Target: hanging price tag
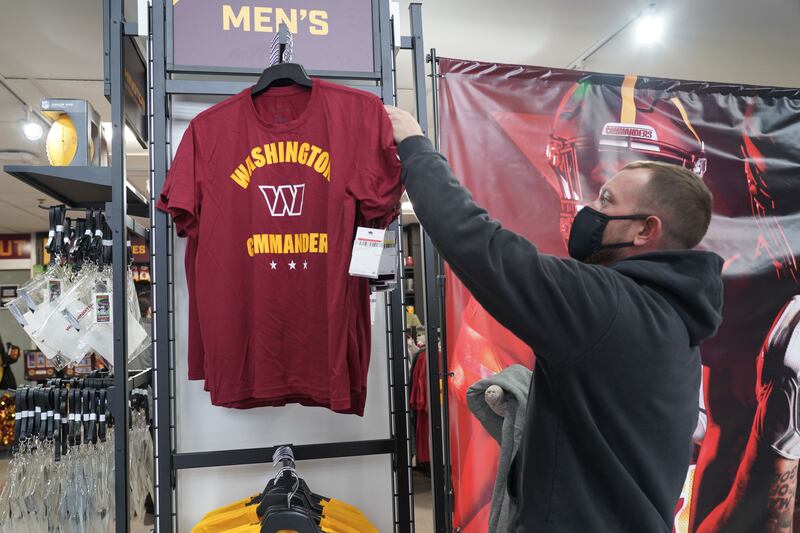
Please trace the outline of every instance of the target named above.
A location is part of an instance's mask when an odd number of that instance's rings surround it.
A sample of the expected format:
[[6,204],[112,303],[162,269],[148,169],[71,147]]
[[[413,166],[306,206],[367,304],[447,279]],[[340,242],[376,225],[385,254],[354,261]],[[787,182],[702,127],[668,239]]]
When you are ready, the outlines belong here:
[[359,227],[356,233],[349,271],[350,275],[355,276],[373,278],[378,277],[384,243],[385,230]]

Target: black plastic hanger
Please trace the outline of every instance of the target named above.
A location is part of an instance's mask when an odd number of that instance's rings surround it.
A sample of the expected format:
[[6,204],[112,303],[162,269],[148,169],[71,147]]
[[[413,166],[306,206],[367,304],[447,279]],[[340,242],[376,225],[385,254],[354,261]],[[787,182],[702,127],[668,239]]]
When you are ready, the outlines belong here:
[[313,88],[313,83],[302,65],[295,63],[278,63],[269,67],[263,71],[257,83],[251,89],[251,96],[255,96],[265,91],[272,86],[283,86],[295,84],[309,88]]
[[292,494],[291,501],[303,507],[317,516],[322,514],[321,498],[314,494],[303,479],[298,476],[295,471],[285,468],[273,479],[271,479],[260,498],[258,507],[256,511],[257,516],[264,518],[273,505],[287,504],[287,495]]
[[266,511],[262,518],[261,533],[275,533],[286,530],[302,533],[319,533],[318,520],[320,516],[309,503],[309,496],[302,487],[303,482],[292,467],[284,467],[278,475],[278,479],[262,500],[259,509],[266,503]]
[[251,98],[267,90],[270,86],[284,86],[294,84],[310,88],[314,84],[301,64],[289,62],[283,62],[284,54],[286,47],[291,45],[291,36],[289,32],[288,27],[285,23],[281,23],[279,29],[278,33],[273,41],[273,55],[275,52],[275,46],[278,46],[277,53],[277,61],[272,65],[263,71],[258,81],[251,89]]
[[287,530],[299,533],[319,533],[320,531],[314,518],[305,510],[299,507],[294,507],[290,508],[286,507],[281,508],[277,507],[273,507],[267,513],[262,524],[261,533],[274,533]]

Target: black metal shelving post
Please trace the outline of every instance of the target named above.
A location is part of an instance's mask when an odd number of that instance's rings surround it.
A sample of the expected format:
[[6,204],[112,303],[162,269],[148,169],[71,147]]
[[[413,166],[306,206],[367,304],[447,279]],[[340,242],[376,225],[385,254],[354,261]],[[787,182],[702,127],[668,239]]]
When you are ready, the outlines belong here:
[[171,407],[173,383],[171,357],[171,267],[170,254],[171,222],[167,214],[155,209],[155,196],[162,190],[166,177],[169,145],[166,127],[167,108],[166,89],[166,8],[163,0],[153,0],[151,8],[151,23],[149,68],[150,76],[149,85],[151,108],[150,124],[151,130],[150,157],[151,189],[151,259],[153,307],[152,336],[153,340],[154,384],[154,415],[153,419],[155,462],[154,488],[155,526],[158,532],[170,533],[175,529],[173,500],[174,472],[172,462],[173,419]]
[[112,123],[112,157],[110,169],[111,199],[109,205],[111,212],[107,213],[112,229],[113,292],[115,296],[112,301],[114,369],[114,392],[113,413],[115,421],[114,461],[115,467],[115,512],[117,533],[126,533],[129,529],[129,454],[128,431],[129,424],[127,364],[127,314],[126,284],[127,280],[126,211],[126,199],[125,145],[124,78],[125,61],[123,48],[124,30],[123,0],[110,0],[110,18],[109,35],[110,39],[109,72],[111,91]]
[[[445,499],[442,503],[445,513],[447,531],[453,531],[453,504],[454,492],[452,484],[452,474],[450,440],[449,407],[449,380],[453,374],[449,370],[447,345],[446,296],[446,288],[445,265],[441,256],[433,246],[428,246],[425,251],[425,265],[435,265],[435,290],[434,301],[438,318],[439,334],[439,361],[441,380],[441,440],[443,448],[443,467],[445,488],[444,493]],[[432,112],[434,131],[434,143],[436,151],[440,149],[438,85],[439,76],[438,69],[438,60],[435,49],[431,49],[430,53],[426,59],[431,64]],[[426,289],[430,286],[426,283]],[[429,260],[428,255],[432,256]]]
[[[448,401],[448,378],[444,331],[444,267],[440,257],[423,227],[421,231],[421,251],[423,256],[422,273],[424,282],[422,300],[425,318],[428,383],[431,471],[433,514],[433,529],[438,533],[453,531],[452,518],[452,490],[449,442]],[[417,118],[425,134],[429,135],[425,65],[426,61],[422,35],[422,4],[410,3],[409,8],[411,36],[402,38],[402,48],[411,51],[413,56],[415,99]],[[438,144],[437,90],[435,74],[433,78],[434,122],[437,150]],[[427,60],[435,61],[435,51]]]

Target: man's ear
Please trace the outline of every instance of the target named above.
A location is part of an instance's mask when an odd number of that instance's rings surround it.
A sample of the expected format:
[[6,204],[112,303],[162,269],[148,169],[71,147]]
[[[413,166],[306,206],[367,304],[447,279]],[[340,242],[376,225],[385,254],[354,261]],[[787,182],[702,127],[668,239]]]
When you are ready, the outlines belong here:
[[639,231],[635,236],[633,242],[635,246],[643,246],[657,242],[663,235],[664,230],[662,220],[657,216],[650,216],[643,221]]

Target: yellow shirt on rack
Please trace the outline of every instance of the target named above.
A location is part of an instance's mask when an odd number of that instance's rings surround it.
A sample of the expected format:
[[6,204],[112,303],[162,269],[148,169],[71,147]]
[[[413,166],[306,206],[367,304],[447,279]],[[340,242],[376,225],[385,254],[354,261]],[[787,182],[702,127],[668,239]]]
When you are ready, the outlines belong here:
[[211,511],[204,516],[201,521],[203,521],[209,518],[214,515],[223,513],[249,505],[254,499],[260,497],[260,493],[252,496],[239,500],[235,502]]
[[259,522],[259,518],[256,511],[258,506],[256,504],[232,509],[226,512],[218,513],[202,520],[192,529],[192,533],[224,533],[230,530],[241,526]]

